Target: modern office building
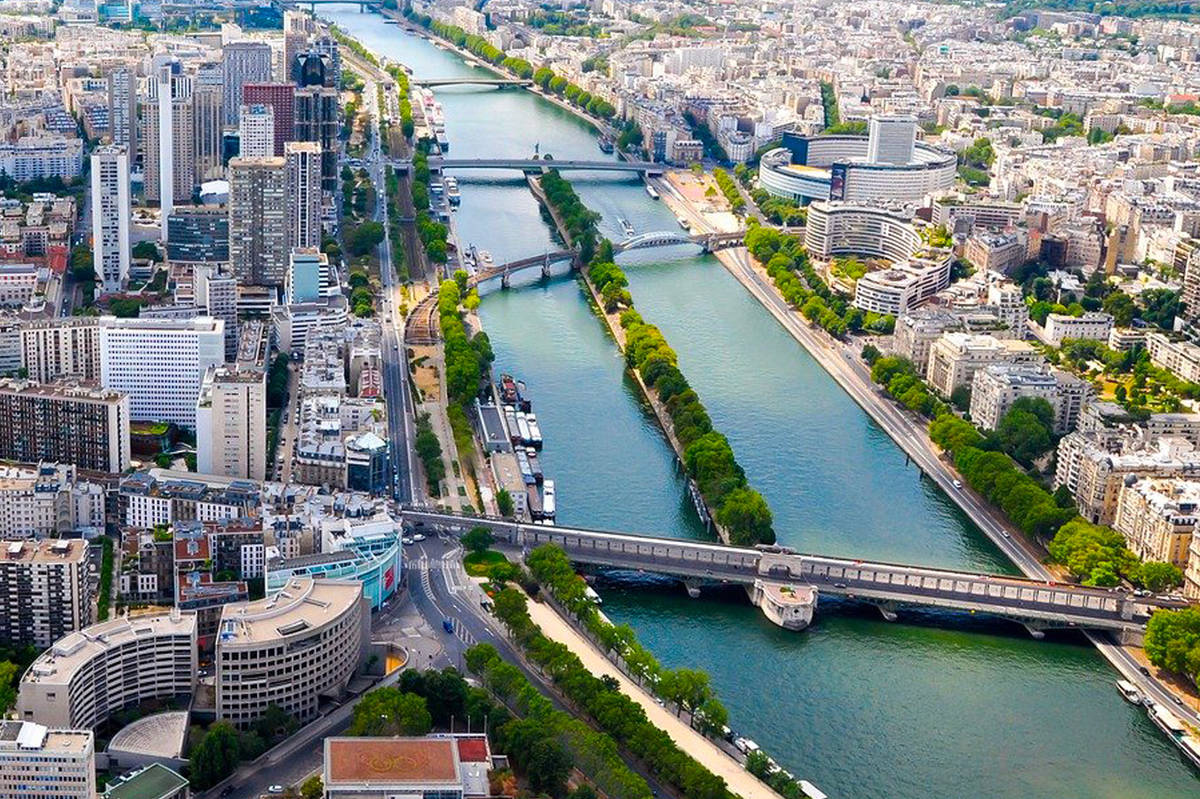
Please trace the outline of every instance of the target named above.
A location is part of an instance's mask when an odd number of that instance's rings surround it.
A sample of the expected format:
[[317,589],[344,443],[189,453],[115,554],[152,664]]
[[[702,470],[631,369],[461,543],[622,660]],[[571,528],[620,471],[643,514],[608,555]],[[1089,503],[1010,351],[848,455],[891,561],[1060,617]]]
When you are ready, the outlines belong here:
[[196,616],[175,611],[165,615],[123,616],[66,635],[41,654],[24,674],[20,682],[17,706],[18,717],[51,726],[92,729],[104,723],[112,714],[151,699],[171,699],[192,694],[197,671]]
[[205,376],[196,405],[196,429],[197,466],[200,473],[262,481],[266,478],[266,452],[267,430],[266,407],[266,371],[258,367],[230,368],[210,367]]
[[287,179],[289,247],[316,248],[320,246],[322,238],[321,220],[322,204],[322,151],[319,144],[312,142],[287,142],[284,146]]
[[275,125],[273,108],[269,105],[244,103],[240,109],[239,128],[239,158],[254,158],[273,157],[275,153]]
[[130,465],[130,399],[120,391],[96,388],[94,384],[58,383],[41,384],[30,381],[0,379],[0,459],[26,463],[51,462],[70,464],[79,468],[119,474]]
[[48,539],[43,541],[23,540],[0,541],[0,622],[0,640],[33,645],[39,648],[49,647],[54,641],[87,625],[92,618],[88,574],[87,543],[79,539]]
[[273,72],[273,54],[270,46],[267,42],[251,41],[235,41],[224,45],[222,49],[222,61],[224,73],[224,104],[226,125],[237,126],[240,120],[239,114],[241,105],[245,102],[243,95],[243,87],[247,84],[271,82]]
[[280,156],[284,155],[284,144],[295,139],[295,85],[288,83],[250,83],[243,86],[243,103],[263,105],[272,108],[274,126],[273,137],[273,151],[269,155]]
[[224,322],[210,317],[179,319],[100,317],[101,384],[105,387],[123,392],[129,396],[129,411],[133,419],[174,422],[191,428],[195,427],[196,400],[207,368],[224,363],[225,343]]
[[287,160],[283,157],[239,158],[229,161],[230,189],[229,213],[230,261],[233,273],[241,283],[269,286],[283,286],[286,275],[289,247]]
[[267,577],[266,588],[268,592],[280,590],[294,577],[309,577],[320,579],[354,580],[362,584],[363,594],[375,611],[395,595],[401,579],[403,551],[398,523],[388,518],[366,520],[350,519],[327,520],[322,524],[320,551],[309,555],[274,559],[267,563]]
[[365,656],[369,638],[370,610],[359,582],[296,577],[263,600],[223,607],[216,646],[216,693],[217,717],[244,729],[262,716],[270,704],[278,705],[304,724],[317,716],[321,698],[334,697],[343,692]]
[[229,259],[229,217],[227,209],[217,206],[182,206],[174,209],[167,217],[168,233],[166,251],[168,260],[174,263],[226,263]]
[[93,263],[96,275],[105,293],[119,292],[128,279],[131,254],[130,231],[131,213],[130,190],[130,155],[126,146],[115,144],[98,148],[91,156],[92,231]]
[[109,125],[109,139],[112,144],[125,146],[131,162],[135,161],[138,150],[137,84],[138,80],[136,70],[127,66],[113,67],[107,77]]
[[329,737],[324,740],[324,768],[322,777],[327,799],[389,799],[400,796],[428,799],[474,799],[490,795],[488,772],[493,766],[486,735],[437,735],[420,738],[412,737]]
[[237,316],[238,288],[236,278],[226,269],[219,268],[216,263],[195,264],[193,275],[194,304],[205,315],[223,321],[225,326],[225,351],[226,361],[233,361],[237,352],[240,327]]
[[[957,156],[952,152],[942,150],[920,142],[910,142],[911,158],[905,163],[872,160],[872,141],[870,137],[847,135],[804,136],[785,132],[782,146],[765,153],[760,161],[759,184],[772,195],[798,201],[815,200],[844,200],[854,202],[920,201],[925,195],[953,188],[957,173]],[[880,123],[874,149],[876,156],[884,158],[899,158],[904,150],[903,123]]]
[[917,123],[916,117],[909,115],[875,115],[870,118],[868,128],[868,138],[867,161],[872,164],[887,164],[904,166],[912,162],[916,137]]
[[184,74],[178,61],[164,56],[156,58],[148,84],[148,100],[143,109],[143,124],[145,128],[145,152],[144,165],[145,197],[148,202],[157,202],[165,216],[171,212],[177,200],[184,203],[189,201],[196,183],[194,131],[191,76]]
[[0,721],[0,797],[7,799],[95,799],[96,790],[94,736],[90,729],[54,729],[29,721]]
[[314,247],[302,248],[297,247],[291,250],[289,267],[285,289],[285,300],[286,304],[316,302],[322,297],[322,275],[328,272],[329,266],[327,256]]

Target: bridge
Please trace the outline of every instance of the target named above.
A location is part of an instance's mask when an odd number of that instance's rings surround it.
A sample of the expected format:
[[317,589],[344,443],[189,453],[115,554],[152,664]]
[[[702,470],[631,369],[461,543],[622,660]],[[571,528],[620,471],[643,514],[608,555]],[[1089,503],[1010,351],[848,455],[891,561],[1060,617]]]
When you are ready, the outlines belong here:
[[524,87],[531,86],[533,82],[528,79],[482,78],[410,78],[410,82],[423,87],[470,86],[485,86],[504,87],[515,86]]
[[766,583],[800,594],[805,588],[875,604],[887,619],[894,620],[898,607],[909,605],[988,614],[1020,622],[1038,639],[1049,629],[1102,630],[1138,636],[1156,604],[1102,589],[1001,575],[975,573],[802,554],[782,547],[735,547],[722,544],[520,523],[489,517],[466,517],[407,507],[400,514],[408,523],[460,533],[479,525],[488,528],[498,540],[527,551],[546,542],[560,546],[574,563],[607,568],[665,574],[680,578],[694,596],[704,584],[737,584],[753,590]]
[[517,170],[525,172],[543,172],[552,169],[563,171],[593,171],[634,173],[648,175],[661,175],[667,167],[660,163],[640,161],[597,161],[583,160],[523,159],[452,159],[430,158],[428,164],[430,171],[478,169],[499,170]]

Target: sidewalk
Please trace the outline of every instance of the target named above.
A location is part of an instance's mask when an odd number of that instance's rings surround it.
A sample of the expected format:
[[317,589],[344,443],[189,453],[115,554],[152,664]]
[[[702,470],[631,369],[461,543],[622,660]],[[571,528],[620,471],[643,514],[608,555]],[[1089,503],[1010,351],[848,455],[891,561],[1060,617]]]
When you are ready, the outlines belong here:
[[744,799],[780,799],[779,795],[751,774],[702,734],[694,730],[664,707],[652,696],[622,673],[601,653],[563,619],[546,602],[528,602],[530,616],[548,638],[564,644],[581,659],[584,666],[597,677],[609,676],[618,681],[621,691],[641,705],[650,721],[665,732],[681,748],[714,773],[725,780],[729,789]]

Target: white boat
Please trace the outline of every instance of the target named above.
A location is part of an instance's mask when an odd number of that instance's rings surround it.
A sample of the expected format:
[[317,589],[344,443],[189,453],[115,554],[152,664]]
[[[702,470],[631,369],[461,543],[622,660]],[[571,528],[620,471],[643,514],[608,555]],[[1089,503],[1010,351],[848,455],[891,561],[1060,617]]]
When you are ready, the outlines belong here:
[[619,218],[618,221],[623,233],[626,238],[632,237],[635,233],[635,229],[631,222],[623,218]]
[[1123,679],[1118,679],[1115,684],[1124,699],[1129,702],[1136,705],[1141,704],[1142,700],[1142,696],[1135,685]]
[[545,479],[543,484],[542,495],[542,514],[544,518],[553,519],[555,515],[556,505],[555,487],[553,479]]
[[528,443],[535,448],[541,448],[543,444],[543,440],[539,425],[535,415],[531,413],[526,415],[526,420],[529,430],[530,435]]
[[651,185],[647,183],[645,186],[645,191],[652,199],[657,200],[661,197],[660,196],[656,189]]
[[603,601],[599,594],[590,586],[585,586],[585,597],[591,601],[596,605],[602,605]]
[[688,220],[681,215],[677,217],[677,223],[685,230],[690,230],[690,224]]
[[521,442],[527,444],[531,443],[531,431],[526,417],[524,413],[516,412],[516,421],[519,435]]

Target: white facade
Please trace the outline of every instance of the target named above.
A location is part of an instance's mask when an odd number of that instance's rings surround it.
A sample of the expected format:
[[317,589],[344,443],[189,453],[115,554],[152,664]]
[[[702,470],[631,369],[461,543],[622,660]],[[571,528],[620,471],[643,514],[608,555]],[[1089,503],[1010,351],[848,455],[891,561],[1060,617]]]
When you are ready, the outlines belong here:
[[992,336],[952,332],[944,334],[931,348],[926,380],[937,391],[946,397],[951,396],[954,390],[960,386],[970,386],[977,372],[991,364],[1040,364],[1043,358],[1030,344],[1021,341],[996,339]]
[[[50,539],[42,541],[0,541],[0,639],[31,644],[39,648],[49,647],[55,640],[88,624],[91,618],[91,606],[88,579],[87,543],[78,539]],[[76,726],[56,720],[51,722],[63,726]]]
[[243,105],[240,110],[239,129],[239,156],[245,158],[274,157],[274,111],[272,106],[263,104]]
[[1088,312],[1079,317],[1053,313],[1048,315],[1042,338],[1047,343],[1057,347],[1061,346],[1064,341],[1070,339],[1085,339],[1101,341],[1107,341],[1113,328],[1113,316],[1103,312]]
[[224,322],[208,317],[181,320],[103,317],[100,322],[101,381],[104,386],[122,391],[129,395],[131,417],[136,420],[155,420],[173,422],[194,428],[196,421],[196,401],[207,368],[224,363]]
[[880,164],[906,165],[912,161],[916,134],[917,119],[908,115],[891,116],[877,115],[869,119],[867,160],[871,163]]
[[290,247],[315,248],[320,246],[322,237],[321,224],[322,197],[321,180],[322,147],[318,142],[286,142],[284,148],[289,208],[288,226]]
[[0,466],[0,538],[47,537],[87,528],[103,528],[105,521],[103,488],[97,484],[77,480],[74,467],[42,463],[36,468]]
[[266,372],[259,368],[233,369],[214,367],[207,371],[196,405],[197,466],[200,473],[258,480],[266,479]]
[[94,737],[92,731],[81,729],[53,729],[28,721],[0,721],[0,797],[31,799],[94,799],[96,794]]
[[131,208],[130,201],[129,153],[125,145],[110,145],[96,150],[91,157],[93,263],[97,278],[101,281],[105,294],[120,291],[128,279],[131,254],[130,235]]

